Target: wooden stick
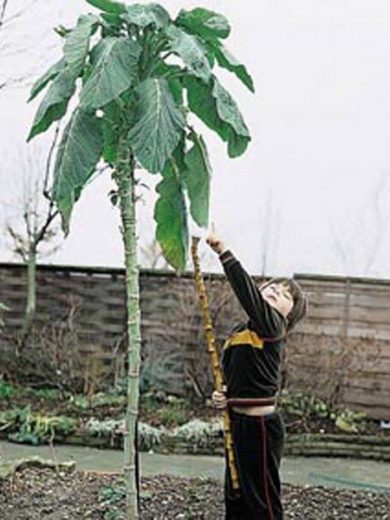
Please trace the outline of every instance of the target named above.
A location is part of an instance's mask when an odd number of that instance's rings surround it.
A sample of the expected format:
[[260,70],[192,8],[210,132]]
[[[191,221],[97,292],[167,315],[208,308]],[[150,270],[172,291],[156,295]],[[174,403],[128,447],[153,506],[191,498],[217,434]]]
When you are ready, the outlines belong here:
[[[215,335],[210,313],[210,311],[206,289],[201,270],[198,252],[198,244],[200,239],[197,237],[192,237],[192,256],[194,267],[195,283],[200,303],[203,319],[207,349],[210,355],[213,373],[215,390],[222,391],[223,383],[222,373],[220,367]],[[228,411],[224,409],[223,416],[224,442],[228,460],[228,465],[233,489],[238,491],[239,487],[238,476],[234,458],[233,443],[230,421],[230,417]]]

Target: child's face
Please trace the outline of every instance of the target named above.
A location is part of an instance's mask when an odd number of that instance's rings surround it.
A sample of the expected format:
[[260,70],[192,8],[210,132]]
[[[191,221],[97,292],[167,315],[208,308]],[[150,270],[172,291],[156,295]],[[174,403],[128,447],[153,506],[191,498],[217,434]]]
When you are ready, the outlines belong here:
[[289,288],[287,284],[277,283],[273,283],[264,287],[260,287],[261,292],[264,299],[266,301],[286,318],[292,309],[293,307],[293,298]]

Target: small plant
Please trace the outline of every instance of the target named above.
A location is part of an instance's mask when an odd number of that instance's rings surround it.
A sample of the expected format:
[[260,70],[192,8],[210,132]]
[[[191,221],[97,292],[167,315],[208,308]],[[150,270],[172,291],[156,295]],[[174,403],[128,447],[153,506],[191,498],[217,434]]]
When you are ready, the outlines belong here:
[[6,382],[0,377],[0,399],[8,399],[12,397],[15,393],[15,390],[13,386]]
[[336,407],[329,404],[310,393],[284,391],[282,395],[282,410],[290,415],[299,417],[298,423],[302,423],[305,428],[309,431],[307,421],[312,420],[327,420],[335,425],[337,429],[350,433],[357,433],[364,428],[366,414],[352,411],[346,408]]
[[334,421],[337,428],[345,432],[352,433],[359,433],[360,430],[364,428],[364,421],[366,417],[366,413],[356,412],[347,409],[343,410],[339,410],[338,412],[332,412],[331,417]]
[[101,505],[105,508],[104,516],[104,520],[124,520],[125,518],[123,511],[122,512],[120,508],[124,501],[126,494],[126,490],[125,483],[123,479],[119,479],[110,486],[103,488],[99,496],[99,501]]
[[14,431],[18,424],[24,422],[26,416],[28,415],[29,411],[28,407],[26,408],[17,408],[5,411],[0,412],[0,431]]
[[175,428],[172,434],[175,437],[180,437],[198,447],[206,446],[212,437],[213,438],[221,436],[223,432],[223,426],[221,418],[212,422],[206,422],[201,420],[195,419],[179,427]]
[[108,406],[109,407],[124,407],[126,403],[126,396],[115,393],[106,393],[100,392],[89,397],[82,394],[79,394],[75,396],[71,396],[70,399],[73,405],[82,410],[94,409],[96,408]]
[[118,420],[111,419],[103,420],[99,420],[95,418],[90,418],[86,425],[86,429],[92,433],[93,435],[100,436],[110,435],[112,437],[123,432],[125,424],[124,419]]
[[281,405],[283,410],[287,413],[292,415],[296,415],[307,418],[319,418],[321,419],[328,418],[330,414],[329,406],[323,401],[310,393],[297,392],[291,393],[293,392],[284,391],[282,395],[282,400]]
[[146,450],[148,451],[153,449],[157,446],[161,444],[163,435],[167,433],[165,428],[156,428],[149,425],[145,423],[140,422],[138,425],[139,443],[141,450]]
[[0,430],[9,432],[7,437],[14,442],[25,443],[36,445],[54,441],[55,437],[68,435],[75,430],[77,422],[75,419],[63,416],[52,416],[50,417],[32,413],[30,407],[26,407],[22,409],[17,409],[0,413]]
[[46,401],[56,401],[61,399],[61,393],[58,389],[52,388],[46,388],[38,389],[30,388],[26,388],[23,392],[25,395],[31,397]]
[[179,426],[185,424],[188,420],[188,411],[181,406],[174,405],[172,406],[164,406],[160,411],[158,415],[160,420],[161,424],[167,427]]

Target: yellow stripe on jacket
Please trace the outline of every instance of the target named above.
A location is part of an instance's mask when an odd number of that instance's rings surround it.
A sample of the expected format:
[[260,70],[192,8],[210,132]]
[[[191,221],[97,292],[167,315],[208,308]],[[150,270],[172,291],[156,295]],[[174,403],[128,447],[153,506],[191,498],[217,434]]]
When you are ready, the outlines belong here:
[[229,348],[233,346],[247,344],[259,349],[263,349],[264,343],[262,339],[257,335],[257,333],[248,329],[244,330],[236,333],[226,340],[223,347],[224,350]]

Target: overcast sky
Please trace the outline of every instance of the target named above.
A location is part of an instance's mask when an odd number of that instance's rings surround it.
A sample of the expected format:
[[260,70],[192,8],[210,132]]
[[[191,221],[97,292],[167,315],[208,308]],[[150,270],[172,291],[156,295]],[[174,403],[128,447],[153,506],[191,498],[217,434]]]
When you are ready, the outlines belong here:
[[[256,94],[252,94],[232,76],[222,74],[223,81],[238,101],[253,137],[250,147],[243,157],[232,160],[227,158],[225,145],[205,130],[213,166],[212,217],[225,240],[254,274],[263,269],[263,247],[267,248],[267,269],[269,274],[309,273],[363,275],[390,279],[390,2],[386,0],[214,0],[206,1],[167,0],[162,4],[174,14],[181,8],[202,5],[226,14],[234,28],[226,46],[247,65],[255,80]],[[41,0],[26,17],[15,20],[2,34],[8,48],[0,57],[0,67],[12,76],[29,73],[39,76],[60,54],[61,41],[51,28],[57,24],[74,25],[79,13],[94,10],[82,0]],[[121,266],[123,256],[117,211],[108,203],[107,194],[111,187],[110,175],[105,175],[97,179],[84,193],[74,212],[70,235],[59,252],[44,261],[67,264]],[[26,145],[24,141],[39,101],[26,106],[28,89],[0,90],[1,201],[7,200],[10,180],[19,177]],[[152,191],[145,193],[145,202],[139,209],[141,243],[147,243],[153,236],[152,207],[154,198]],[[13,259],[3,240],[0,252],[0,260]],[[47,137],[38,137],[35,146],[44,150],[49,141]],[[205,257],[205,266],[215,269],[217,265]],[[367,271],[367,265],[374,250],[374,260]],[[0,213],[4,223],[7,211]],[[14,48],[19,54],[7,55]]]

